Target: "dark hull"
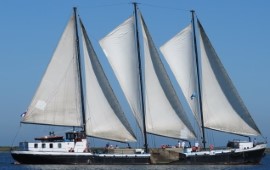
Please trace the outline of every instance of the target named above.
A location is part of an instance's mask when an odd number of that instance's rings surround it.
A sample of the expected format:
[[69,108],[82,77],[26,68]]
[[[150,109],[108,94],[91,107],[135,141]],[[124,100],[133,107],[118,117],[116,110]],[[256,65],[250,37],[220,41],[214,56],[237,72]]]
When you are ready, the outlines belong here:
[[135,157],[131,158],[123,157],[122,158],[116,157],[101,157],[97,156],[95,157],[96,156],[92,157],[90,165],[91,164],[100,164],[104,165],[108,164],[109,165],[120,164],[122,165],[127,164],[127,165],[150,164],[150,157],[143,157],[145,158],[141,157]]
[[98,155],[78,155],[74,154],[58,155],[45,155],[33,154],[15,153],[11,153],[14,160],[21,164],[90,164],[94,165],[99,164],[106,165],[115,165],[119,164],[123,165],[150,164],[164,164],[193,165],[199,164],[204,165],[210,164],[215,165],[221,164],[225,165],[244,164],[259,164],[261,160],[264,155],[265,148],[250,151],[238,152],[239,153],[233,152],[221,153],[213,155],[198,155],[186,156],[185,154],[179,153],[179,157],[176,160],[164,162],[163,160],[157,161],[156,162],[150,161],[150,157],[144,157],[136,156],[132,157],[120,156],[110,156],[106,155],[102,156]]
[[71,156],[65,155],[48,155],[24,154],[17,154],[11,153],[12,156],[16,163],[23,164],[88,164],[90,157],[88,156],[81,156],[69,155]]
[[113,165],[122,164],[122,165],[126,164],[130,165],[131,164],[150,164],[150,158],[148,157],[116,157],[118,156],[112,157],[103,157],[92,155],[78,155],[74,154],[66,155],[48,155],[28,154],[19,153],[21,154],[13,153],[11,153],[13,159],[17,161],[17,163],[24,164],[83,164],[91,164],[106,164]]
[[264,148],[256,150],[241,152],[235,153],[237,152],[222,153],[214,155],[196,155],[188,157],[187,158],[184,154],[180,154],[179,159],[179,161],[176,161],[172,163],[175,164],[193,164],[191,165],[198,164],[221,164],[225,165],[244,164],[259,164],[264,155],[265,148]]

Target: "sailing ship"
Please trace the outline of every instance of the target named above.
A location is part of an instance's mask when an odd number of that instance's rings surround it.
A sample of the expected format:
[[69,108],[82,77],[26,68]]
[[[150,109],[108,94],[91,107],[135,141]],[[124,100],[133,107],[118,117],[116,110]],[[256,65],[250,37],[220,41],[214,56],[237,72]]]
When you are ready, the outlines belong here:
[[[100,40],[100,44],[109,62],[135,118],[144,136],[144,148],[128,150],[124,149],[116,150],[111,153],[96,153],[92,151],[87,142],[87,136],[123,142],[135,142],[136,138],[106,77],[81,20],[80,24],[83,40],[84,59],[85,67],[84,74],[81,74],[80,51],[78,37],[76,8],[66,28],[38,89],[21,123],[42,124],[64,126],[81,127],[82,131],[66,132],[66,139],[53,135],[37,138],[40,142],[20,142],[20,150],[15,150],[11,152],[14,159],[20,163],[53,164],[244,164],[248,163],[255,164],[259,163],[266,147],[266,143],[254,143],[250,141],[230,141],[225,148],[216,149],[211,147],[207,149],[204,128],[246,136],[258,136],[260,132],[233,85],[199,22],[200,37],[201,59],[198,59],[197,45],[195,31],[194,11],[192,14],[192,23],[160,48],[181,89],[201,129],[203,136],[202,142],[204,146],[201,150],[190,146],[183,148],[149,148],[146,134],[150,134],[187,141],[198,139],[193,127],[171,81],[141,13],[137,8],[137,4],[133,2],[134,8],[134,14]],[[139,37],[139,24],[141,28],[142,38]],[[143,42],[143,52],[140,46],[141,38]],[[82,75],[85,75],[85,81],[82,81]]]

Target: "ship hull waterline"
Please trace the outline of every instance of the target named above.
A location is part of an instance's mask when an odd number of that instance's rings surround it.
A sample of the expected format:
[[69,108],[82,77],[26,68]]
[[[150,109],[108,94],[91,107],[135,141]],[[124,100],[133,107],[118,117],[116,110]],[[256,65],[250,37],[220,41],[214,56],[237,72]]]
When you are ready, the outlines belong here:
[[150,155],[148,154],[133,154],[129,155],[115,154],[103,154],[81,153],[73,153],[75,152],[62,153],[38,152],[34,152],[30,153],[29,151],[12,151],[11,154],[16,163],[21,164],[71,164],[69,165],[76,164],[80,164],[84,165],[89,164],[106,164],[110,165],[117,164],[149,164],[150,162]]
[[264,155],[265,148],[262,148],[262,149],[239,152],[230,151],[232,152],[215,154],[211,155],[194,155],[187,157],[186,155],[180,154],[180,156],[179,161],[174,162],[174,164],[183,164],[198,165],[202,164],[217,165],[242,165],[247,164],[254,165],[259,164]]
[[101,164],[104,165],[131,165],[156,164],[195,165],[202,165],[207,164],[218,165],[253,164],[259,164],[264,155],[265,148],[260,149],[240,152],[233,152],[222,153],[210,155],[196,155],[188,156],[182,153],[179,153],[179,159],[172,161],[164,161],[162,160],[153,162],[149,156],[138,154],[131,155],[103,154],[81,153],[61,153],[57,154],[53,153],[34,153],[30,154],[25,151],[13,151],[11,154],[13,158],[17,163],[24,164],[80,164],[84,165],[88,164],[97,165]]

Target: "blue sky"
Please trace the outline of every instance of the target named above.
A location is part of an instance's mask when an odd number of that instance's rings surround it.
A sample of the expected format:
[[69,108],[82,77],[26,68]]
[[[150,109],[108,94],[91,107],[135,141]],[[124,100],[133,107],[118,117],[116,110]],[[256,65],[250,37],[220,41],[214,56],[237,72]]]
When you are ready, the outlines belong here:
[[[42,128],[28,125],[20,125],[20,114],[26,110],[38,85],[65,26],[72,12],[72,7],[76,6],[90,37],[113,86],[119,94],[119,99],[125,111],[129,112],[128,106],[115,82],[115,78],[112,74],[102,51],[98,44],[99,40],[132,14],[133,8],[129,0],[56,0],[37,1],[33,0],[0,0],[0,19],[1,23],[0,34],[0,76],[1,80],[0,87],[0,146],[16,145],[18,141],[30,139],[38,135],[44,135],[49,132],[44,130],[34,131]],[[218,1],[212,0],[138,0],[139,6],[157,47],[159,47],[186,26],[192,20],[189,10],[194,9],[217,52],[246,105],[265,138],[270,136],[269,126],[270,116],[269,112],[270,108],[269,100],[270,92],[270,75],[269,35],[270,25],[269,15],[270,2],[266,0],[253,1],[239,0],[222,0]],[[217,144],[225,144],[228,139],[215,133],[208,136],[218,136]],[[167,142],[175,142],[166,139],[156,138],[157,145]],[[235,136],[228,136],[234,139]]]

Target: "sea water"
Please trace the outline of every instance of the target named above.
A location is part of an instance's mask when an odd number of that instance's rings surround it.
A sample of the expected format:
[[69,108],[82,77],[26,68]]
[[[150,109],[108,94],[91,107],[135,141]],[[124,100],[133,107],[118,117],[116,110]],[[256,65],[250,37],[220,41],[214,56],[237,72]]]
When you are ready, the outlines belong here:
[[9,152],[0,152],[0,170],[55,170],[269,170],[270,168],[270,154],[266,154],[259,165],[24,165],[14,164],[14,161],[11,156]]

